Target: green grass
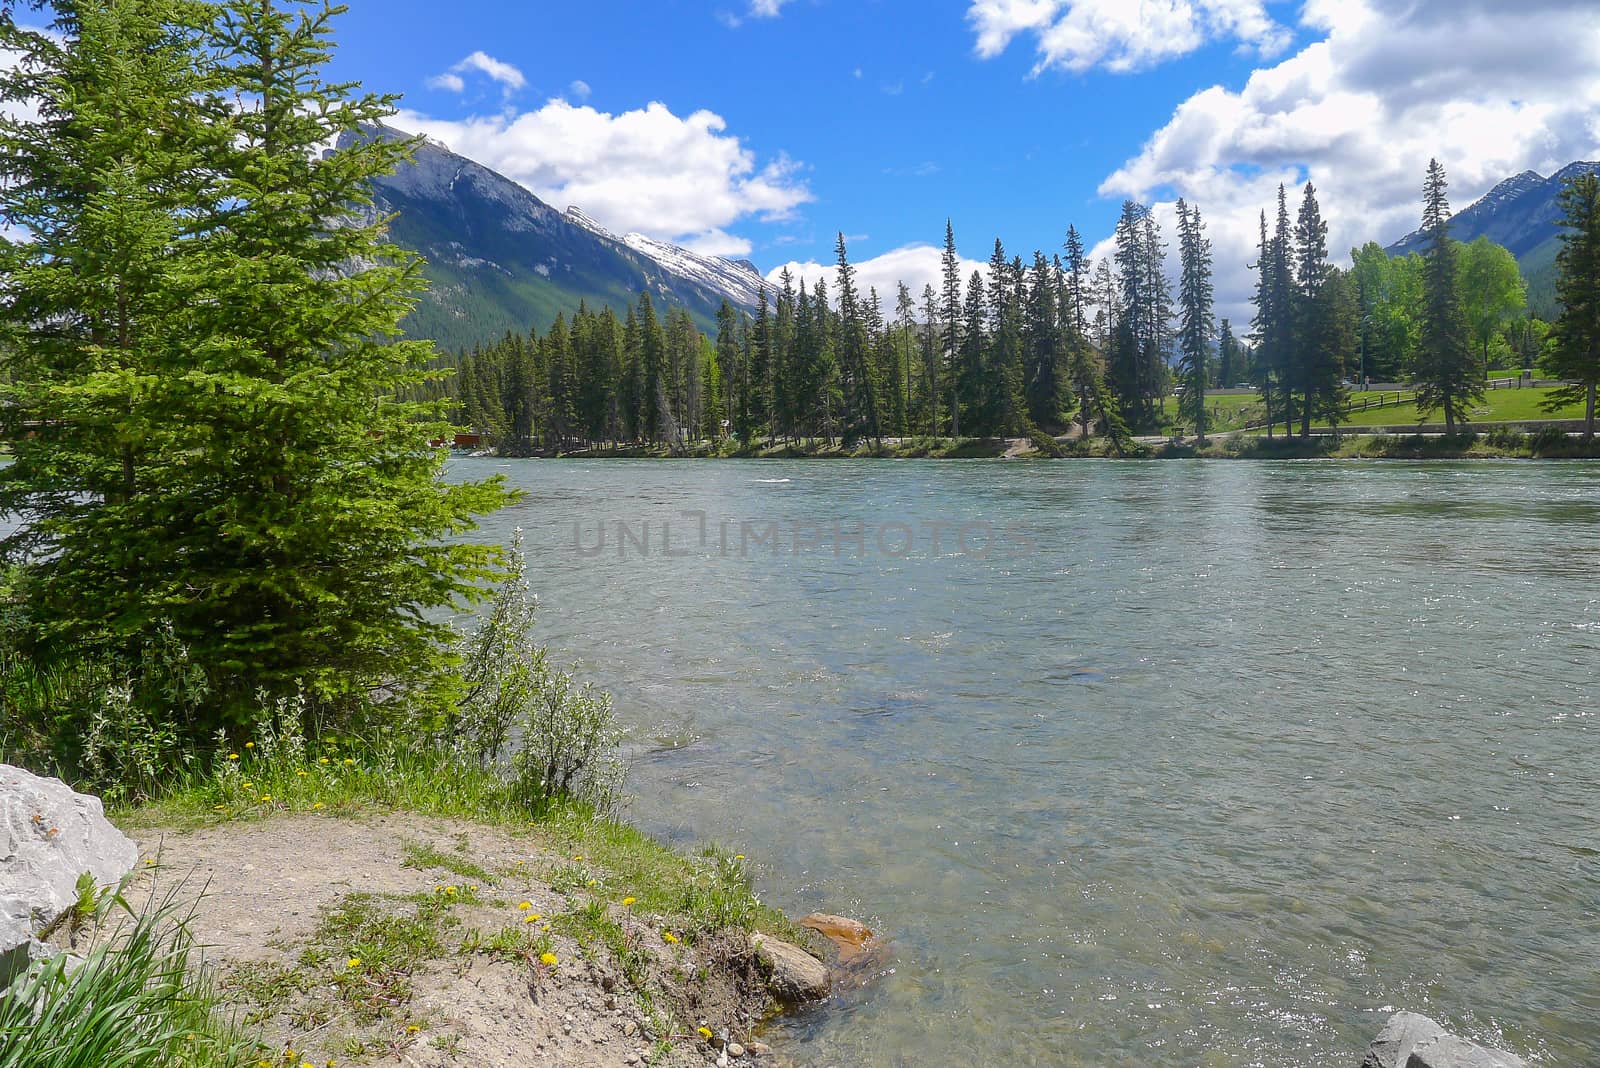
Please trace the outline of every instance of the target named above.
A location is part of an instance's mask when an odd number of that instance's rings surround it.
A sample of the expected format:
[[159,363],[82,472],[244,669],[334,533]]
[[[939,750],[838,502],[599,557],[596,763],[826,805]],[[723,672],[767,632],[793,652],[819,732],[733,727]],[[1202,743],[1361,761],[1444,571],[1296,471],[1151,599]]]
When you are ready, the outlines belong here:
[[[577,802],[559,802],[529,810],[496,772],[457,762],[432,752],[377,750],[357,744],[340,744],[290,759],[259,759],[252,748],[241,748],[209,774],[194,774],[157,801],[113,810],[112,816],[123,827],[198,828],[261,820],[288,813],[335,817],[402,811],[504,828],[562,856],[584,858],[569,865],[582,867],[581,889],[617,904],[627,895],[637,898],[637,907],[673,916],[688,937],[728,926],[763,930],[786,939],[806,938],[783,912],[761,903],[753,891],[751,865],[742,855],[713,846],[691,857],[668,848],[630,824]],[[406,863],[411,867],[438,868],[488,886],[496,875],[463,851],[445,852],[424,845],[407,846]],[[568,875],[559,870],[553,877],[558,889],[580,888],[561,884]]]
[[184,914],[171,899],[130,916],[124,927],[90,952],[82,965],[69,971],[69,957],[57,956],[22,976],[0,999],[0,1068],[238,1068],[255,1063],[252,1044],[245,1041],[219,1009],[218,995],[207,976],[191,968],[192,943]]
[[454,853],[445,853],[429,845],[413,843],[406,843],[403,848],[405,857],[401,866],[420,870],[437,869],[446,871],[465,879],[474,880],[492,886],[497,879],[494,874],[474,861],[462,851]]
[[[1484,401],[1471,407],[1468,412],[1471,422],[1511,422],[1533,420],[1583,418],[1583,407],[1581,403],[1570,404],[1554,412],[1546,412],[1541,404],[1554,390],[1552,389],[1499,389],[1486,391]],[[1344,426],[1411,426],[1425,422],[1413,403],[1401,406],[1351,413]],[[1435,411],[1427,417],[1426,422],[1443,422],[1443,411]]]

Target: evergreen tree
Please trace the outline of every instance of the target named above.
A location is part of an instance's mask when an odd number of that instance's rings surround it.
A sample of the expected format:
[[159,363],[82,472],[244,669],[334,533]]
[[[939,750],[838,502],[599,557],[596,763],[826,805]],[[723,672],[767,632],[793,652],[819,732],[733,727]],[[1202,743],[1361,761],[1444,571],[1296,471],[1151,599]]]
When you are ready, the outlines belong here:
[[1036,426],[1053,430],[1060,425],[1063,404],[1062,373],[1064,369],[1063,310],[1058,305],[1058,295],[1063,291],[1057,284],[1053,268],[1040,251],[1036,252],[1031,272],[1024,322],[1024,349],[1028,360],[1024,371],[1026,406],[1029,420]]
[[987,347],[987,310],[984,298],[983,275],[975,271],[969,281],[962,315],[964,326],[955,379],[957,399],[954,418],[958,430],[963,429],[968,437],[984,436],[988,431],[987,414],[984,408],[982,387],[985,367],[985,351]]
[[1193,425],[1195,436],[1203,443],[1206,438],[1205,392],[1207,377],[1207,362],[1213,331],[1212,313],[1213,295],[1211,243],[1204,235],[1204,227],[1198,207],[1191,209],[1181,197],[1177,205],[1181,268],[1179,303],[1181,307],[1180,350],[1180,374],[1184,392],[1180,406],[1181,416]]
[[[952,421],[952,436],[959,437],[961,433],[960,421],[962,390],[962,377],[959,370],[964,321],[960,268],[951,221],[947,219],[945,242],[941,260],[942,290],[941,319],[944,331],[942,361]],[[933,431],[934,436],[939,436],[940,419],[936,414]]]
[[1446,193],[1447,183],[1443,167],[1434,159],[1429,166],[1424,189],[1423,231],[1427,244],[1424,254],[1425,297],[1417,364],[1417,409],[1424,416],[1442,407],[1444,411],[1447,435],[1454,436],[1458,424],[1466,421],[1469,406],[1484,399],[1485,383],[1473,360],[1459,287],[1457,262],[1458,246],[1449,236],[1450,210]]
[[1562,220],[1561,250],[1558,254],[1556,292],[1562,310],[1551,331],[1552,342],[1547,360],[1553,373],[1575,384],[1553,394],[1546,403],[1553,408],[1582,399],[1585,405],[1584,440],[1594,440],[1597,386],[1600,382],[1600,179],[1590,172],[1570,179],[1561,194]]
[[1338,292],[1326,292],[1332,278],[1338,273],[1327,261],[1327,226],[1321,216],[1313,185],[1307,182],[1295,229],[1294,356],[1292,364],[1302,392],[1301,435],[1308,438],[1314,417],[1337,424],[1343,416],[1345,395],[1342,384],[1349,337],[1343,327],[1342,287]]
[[1223,389],[1231,389],[1238,378],[1241,368],[1238,342],[1233,333],[1230,319],[1223,318],[1219,328],[1217,385]]
[[844,402],[843,423],[844,443],[849,446],[864,438],[882,439],[875,387],[869,360],[867,327],[854,282],[854,268],[849,265],[844,235],[840,231],[836,243],[839,314],[836,349],[841,394]]
[[1088,258],[1083,240],[1074,226],[1070,225],[1064,245],[1067,256],[1065,265],[1067,281],[1070,316],[1065,316],[1079,334],[1086,337],[1088,332],[1087,309],[1090,302],[1090,284],[1091,264]]
[[453,538],[507,499],[499,483],[444,483],[444,453],[428,445],[450,433],[439,406],[404,400],[433,376],[431,344],[391,341],[416,300],[418,261],[383,241],[383,219],[370,215],[370,183],[408,156],[409,142],[354,134],[392,114],[393,101],[323,80],[337,8],[283,10],[271,0],[202,5],[146,0],[109,4],[61,1],[55,37],[24,33],[0,14],[0,43],[30,55],[0,95],[37,101],[43,122],[34,132],[8,120],[0,131],[7,180],[0,183],[0,209],[35,240],[4,247],[5,311],[21,374],[16,400],[54,424],[37,442],[13,440],[17,461],[5,472],[0,509],[33,517],[5,545],[47,646],[130,645],[168,623],[217,696],[206,723],[181,724],[188,737],[252,716],[259,696],[308,692],[324,724],[369,708],[380,686],[393,700],[444,685],[448,627],[425,614],[469,596],[493,573],[494,552]]

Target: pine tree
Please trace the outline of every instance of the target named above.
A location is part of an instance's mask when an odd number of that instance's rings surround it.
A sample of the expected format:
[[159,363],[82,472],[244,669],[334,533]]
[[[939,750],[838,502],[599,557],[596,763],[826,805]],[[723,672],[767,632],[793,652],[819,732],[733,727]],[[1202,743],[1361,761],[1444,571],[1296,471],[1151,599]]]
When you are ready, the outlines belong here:
[[1447,434],[1454,437],[1458,423],[1466,422],[1469,405],[1483,400],[1485,383],[1472,356],[1466,320],[1458,285],[1457,246],[1449,236],[1450,213],[1445,172],[1436,159],[1429,164],[1424,191],[1423,231],[1427,243],[1423,258],[1425,267],[1425,300],[1416,376],[1418,412],[1424,415],[1443,407]]
[[1198,206],[1191,209],[1181,197],[1177,203],[1181,266],[1180,299],[1182,322],[1180,333],[1180,372],[1184,391],[1180,406],[1181,416],[1193,425],[1195,435],[1203,444],[1206,439],[1206,402],[1207,363],[1213,331],[1212,311],[1213,295],[1211,243],[1204,235],[1204,226]]
[[1026,404],[1029,420],[1037,427],[1053,430],[1060,424],[1063,405],[1062,375],[1064,360],[1062,309],[1058,307],[1058,295],[1061,291],[1050,263],[1041,252],[1036,252],[1032,268],[1024,319],[1024,348],[1027,359],[1024,371]]
[[[964,317],[959,261],[951,221],[947,219],[945,242],[941,260],[942,288],[941,320],[943,327],[943,343],[942,364],[952,420],[952,437],[961,437],[960,421],[962,388],[959,353],[962,346]],[[936,415],[933,430],[935,436],[939,436],[941,419]]]
[[1563,309],[1550,331],[1553,342],[1547,358],[1553,373],[1576,384],[1557,391],[1546,402],[1552,409],[1582,399],[1585,405],[1585,441],[1594,440],[1597,386],[1600,382],[1600,178],[1589,172],[1570,179],[1561,194],[1562,222],[1561,249],[1557,256],[1556,295]]
[[1314,186],[1307,182],[1295,229],[1294,354],[1293,363],[1302,392],[1301,435],[1308,438],[1314,417],[1337,425],[1344,413],[1345,392],[1342,384],[1349,341],[1343,326],[1342,290],[1329,293],[1327,289],[1337,272],[1327,261],[1327,224],[1322,220]]
[[1239,346],[1232,329],[1231,321],[1225,318],[1220,321],[1218,344],[1218,363],[1217,385],[1223,389],[1231,389],[1238,378],[1241,370]]
[[1091,264],[1088,258],[1083,240],[1074,226],[1070,225],[1064,245],[1067,256],[1065,267],[1067,273],[1068,299],[1070,310],[1070,323],[1080,335],[1088,336],[1087,308],[1090,303],[1090,284]]
[[881,440],[881,428],[875,388],[869,360],[867,324],[854,283],[854,268],[849,264],[844,236],[840,231],[836,243],[839,314],[836,348],[841,393],[844,404],[843,421],[843,438],[847,447],[865,438]]
[[987,310],[984,298],[984,281],[980,272],[974,271],[968,283],[962,317],[963,329],[955,378],[957,401],[954,420],[958,428],[964,428],[967,437],[983,437],[988,431],[988,416],[983,403],[982,386],[986,360],[987,336]]
[[[25,587],[57,639],[125,645],[166,622],[214,687],[213,721],[189,729],[243,722],[258,696],[307,691],[324,724],[366,708],[380,685],[394,698],[445,687],[448,627],[425,613],[457,602],[494,574],[494,552],[453,538],[507,499],[499,483],[447,485],[442,478],[443,452],[428,445],[450,433],[439,406],[404,400],[433,376],[431,344],[393,341],[419,290],[418,261],[383,241],[383,220],[370,214],[370,183],[408,156],[409,142],[353,134],[393,113],[393,101],[323,81],[337,8],[285,11],[269,0],[240,0],[214,7],[149,0],[96,4],[56,3],[65,32],[41,57],[50,77],[41,134],[1,133],[12,180],[0,185],[8,216],[32,230],[34,249],[6,248],[6,308],[20,349],[53,370],[62,442],[84,455],[83,475],[64,481],[65,447],[40,466],[22,449],[6,477],[6,509],[51,516],[17,541],[50,551],[26,562]],[[82,298],[32,270],[70,265],[84,290]],[[48,319],[38,314],[65,295],[79,310]],[[95,254],[94,229],[111,225],[123,231]],[[64,167],[35,154],[42,135]]]

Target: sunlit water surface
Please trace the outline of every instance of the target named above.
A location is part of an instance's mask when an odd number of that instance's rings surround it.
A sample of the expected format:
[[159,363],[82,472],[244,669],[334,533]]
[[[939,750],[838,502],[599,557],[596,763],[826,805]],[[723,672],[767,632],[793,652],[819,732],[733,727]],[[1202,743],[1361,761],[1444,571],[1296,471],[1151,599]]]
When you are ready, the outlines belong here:
[[[528,496],[483,529],[494,541],[524,527],[544,640],[613,692],[632,733],[630,817],[669,839],[736,845],[757,863],[763,895],[796,913],[817,908],[859,916],[894,938],[892,971],[862,991],[781,1026],[777,1038],[801,1064],[1231,1065],[1352,1065],[1392,1007],[1425,1011],[1472,1035],[1565,1065],[1600,1063],[1600,682],[1600,465],[1496,463],[583,462],[459,460],[455,477],[503,474]],[[866,539],[831,543],[832,524]]]

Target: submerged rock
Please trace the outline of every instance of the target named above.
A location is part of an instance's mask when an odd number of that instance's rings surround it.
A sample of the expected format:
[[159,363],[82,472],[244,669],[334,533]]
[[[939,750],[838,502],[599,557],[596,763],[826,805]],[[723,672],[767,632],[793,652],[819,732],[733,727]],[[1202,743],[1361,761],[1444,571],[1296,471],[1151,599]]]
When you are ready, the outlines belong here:
[[1416,1013],[1402,1012],[1392,1016],[1369,1048],[1360,1068],[1527,1068],[1527,1062],[1520,1057],[1502,1050],[1482,1046],[1446,1032],[1442,1026],[1430,1018]]
[[17,767],[0,764],[0,984],[32,958],[50,953],[35,937],[77,899],[77,879],[87,871],[101,888],[113,886],[132,870],[137,859],[137,846],[106,819],[100,799],[73,791],[58,779],[40,777]]
[[758,932],[752,937],[752,942],[762,960],[770,967],[769,988],[776,997],[786,1002],[798,1002],[820,1000],[828,995],[830,986],[828,969],[822,962],[797,946]]
[[837,950],[840,964],[847,965],[867,952],[875,932],[858,921],[844,917],[820,913],[813,913],[799,920],[800,926],[816,931],[829,941]]

